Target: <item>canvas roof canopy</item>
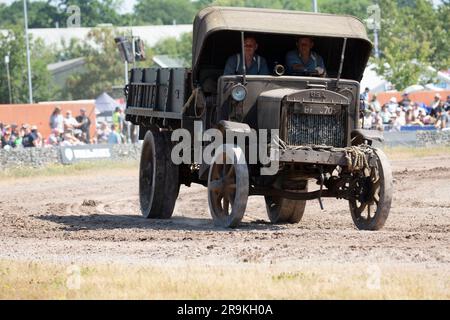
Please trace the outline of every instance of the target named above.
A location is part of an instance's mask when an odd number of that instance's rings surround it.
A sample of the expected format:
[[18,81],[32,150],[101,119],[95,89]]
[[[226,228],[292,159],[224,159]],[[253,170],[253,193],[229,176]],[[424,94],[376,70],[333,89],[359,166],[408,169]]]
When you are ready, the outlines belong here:
[[201,71],[205,68],[223,69],[227,58],[231,55],[241,51],[241,32],[253,35],[256,39],[259,45],[257,53],[265,57],[269,64],[269,69],[277,63],[284,64],[284,59],[287,52],[296,48],[296,39],[301,35],[313,37],[315,45],[313,50],[323,57],[329,76],[333,77],[337,76],[344,39],[347,38],[347,46],[342,77],[346,79],[361,80],[363,74],[372,49],[372,44],[368,38],[364,24],[357,18],[350,16],[346,16],[295,11],[249,8],[223,7],[208,7],[199,12],[194,21],[192,57],[193,81],[201,81]]

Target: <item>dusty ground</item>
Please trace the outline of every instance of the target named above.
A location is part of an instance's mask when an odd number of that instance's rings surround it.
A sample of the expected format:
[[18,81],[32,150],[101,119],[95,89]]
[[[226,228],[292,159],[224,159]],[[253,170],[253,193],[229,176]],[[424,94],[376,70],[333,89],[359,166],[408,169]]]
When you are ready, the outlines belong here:
[[205,188],[198,186],[181,189],[173,219],[166,221],[149,221],[140,216],[138,202],[137,169],[126,169],[103,171],[90,176],[42,177],[0,180],[0,260],[92,264],[100,263],[104,264],[113,263],[160,266],[205,265],[236,266],[248,264],[267,265],[355,265],[373,267],[411,268],[423,272],[429,270],[441,279],[448,298],[450,291],[450,156],[439,156],[414,160],[393,161],[395,194],[390,215],[385,227],[380,232],[360,232],[354,227],[346,201],[324,199],[325,210],[321,211],[317,201],[310,201],[300,225],[270,225],[266,216],[263,198],[255,197],[250,199],[242,226],[234,230],[214,228],[209,214]]

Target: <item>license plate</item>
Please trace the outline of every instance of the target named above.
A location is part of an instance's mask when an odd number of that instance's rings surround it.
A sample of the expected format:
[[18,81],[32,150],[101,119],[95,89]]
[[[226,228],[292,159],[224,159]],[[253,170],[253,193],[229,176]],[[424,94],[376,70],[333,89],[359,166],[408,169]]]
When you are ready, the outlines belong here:
[[335,115],[341,112],[341,106],[318,105],[307,105],[301,104],[303,105],[295,105],[293,109],[294,113],[304,114],[319,115]]

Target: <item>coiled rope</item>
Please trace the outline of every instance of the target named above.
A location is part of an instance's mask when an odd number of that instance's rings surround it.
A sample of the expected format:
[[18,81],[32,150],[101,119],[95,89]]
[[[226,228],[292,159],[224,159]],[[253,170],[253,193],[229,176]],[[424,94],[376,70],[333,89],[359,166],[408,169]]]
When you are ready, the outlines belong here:
[[283,140],[276,136],[273,141],[273,144],[281,150],[290,150],[297,151],[295,150],[318,151],[341,152],[345,152],[345,157],[347,161],[347,167],[350,172],[361,171],[365,169],[370,169],[368,159],[373,155],[374,151],[372,147],[368,145],[353,146],[342,148],[338,148],[330,146],[319,145],[297,146],[290,146],[286,144]]

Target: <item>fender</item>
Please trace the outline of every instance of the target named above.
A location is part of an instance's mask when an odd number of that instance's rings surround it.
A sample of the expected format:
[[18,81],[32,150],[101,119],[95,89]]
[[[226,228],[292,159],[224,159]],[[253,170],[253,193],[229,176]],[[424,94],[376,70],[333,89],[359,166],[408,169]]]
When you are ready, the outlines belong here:
[[[245,136],[250,134],[251,133],[251,129],[249,125],[245,123],[244,123],[223,120],[218,123],[217,128],[219,130],[222,132],[224,140],[223,143],[226,143],[225,138],[226,138],[226,134],[227,132],[231,132],[235,134],[236,136],[245,135]],[[199,179],[203,179],[207,178],[207,176],[209,169],[209,165],[203,163],[200,165],[199,174]]]
[[245,123],[235,122],[223,120],[221,121],[220,121],[218,125],[218,129],[224,134],[228,131],[230,131],[236,133],[248,134],[251,133],[251,129],[249,125]]

